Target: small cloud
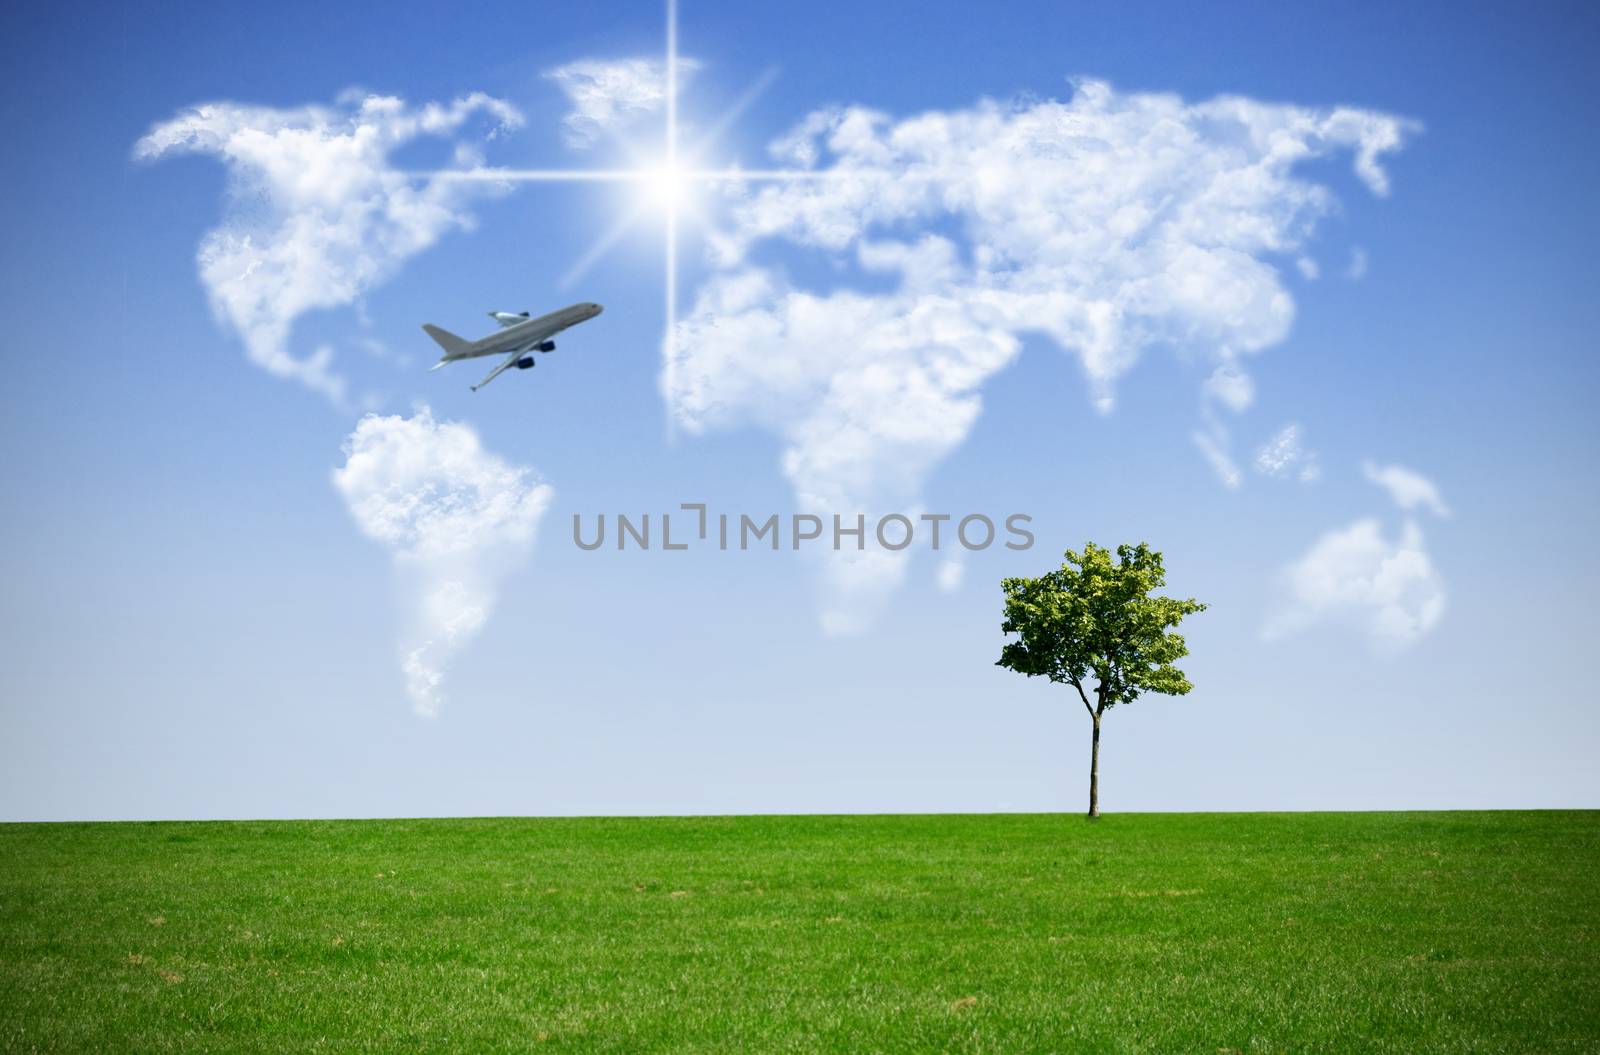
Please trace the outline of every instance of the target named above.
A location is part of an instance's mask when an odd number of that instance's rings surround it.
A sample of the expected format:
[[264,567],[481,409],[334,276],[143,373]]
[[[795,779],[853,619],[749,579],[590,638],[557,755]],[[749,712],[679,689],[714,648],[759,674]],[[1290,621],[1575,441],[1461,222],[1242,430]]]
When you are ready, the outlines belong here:
[[1296,266],[1303,277],[1309,281],[1316,281],[1320,275],[1320,270],[1316,261],[1303,255],[1297,259]]
[[1218,402],[1234,412],[1241,412],[1249,407],[1253,401],[1255,392],[1254,384],[1250,376],[1233,365],[1229,364],[1218,367],[1203,384],[1203,392],[1205,396]]
[[1366,275],[1368,268],[1368,257],[1366,251],[1360,247],[1354,247],[1351,252],[1350,258],[1345,273],[1348,280],[1355,281],[1360,280]]
[[[584,59],[546,71],[544,77],[555,82],[568,97],[574,107],[564,119],[566,143],[576,149],[590,148],[601,138],[663,108],[666,94],[666,70],[663,62],[655,59],[632,58],[610,61]],[[677,85],[680,93],[687,79],[700,67],[693,59],[679,59],[677,65]]]
[[1366,461],[1363,465],[1363,472],[1368,480],[1384,488],[1399,508],[1408,512],[1419,507],[1426,508],[1441,518],[1449,518],[1452,513],[1443,500],[1436,485],[1421,474],[1397,465],[1379,466]]
[[346,464],[333,472],[333,481],[361,531],[390,550],[410,608],[410,623],[401,645],[401,664],[408,693],[418,714],[432,716],[438,713],[446,664],[456,650],[483,627],[492,609],[500,580],[524,558],[553,493],[530,468],[512,465],[483,449],[475,431],[463,423],[436,422],[425,405],[411,417],[366,415],[345,443]]
[[965,566],[962,562],[955,560],[946,560],[940,563],[936,575],[937,585],[942,592],[949,593],[956,592],[960,587],[964,578]]
[[1365,519],[1323,535],[1306,554],[1288,566],[1282,574],[1284,601],[1262,631],[1266,640],[1280,639],[1325,619],[1343,620],[1364,629],[1380,649],[1391,650],[1407,647],[1431,630],[1445,611],[1445,586],[1430,560],[1419,525],[1408,519],[1399,538],[1387,540],[1377,520]]
[[1192,434],[1192,439],[1222,484],[1229,489],[1238,489],[1242,484],[1242,474],[1232,455],[1230,430],[1214,408],[1219,405],[1235,413],[1245,411],[1254,400],[1255,389],[1253,380],[1232,362],[1225,362],[1214,370],[1201,387],[1201,409],[1202,427]]
[[1320,477],[1320,468],[1315,453],[1304,449],[1301,439],[1301,428],[1297,423],[1292,423],[1285,426],[1265,445],[1258,449],[1254,462],[1256,472],[1270,477],[1281,478],[1293,475],[1303,482],[1312,482]]
[[1219,426],[1214,425],[1208,429],[1195,431],[1192,435],[1192,439],[1223,485],[1230,489],[1238,489],[1242,483],[1242,474],[1238,466],[1227,449],[1227,433]]

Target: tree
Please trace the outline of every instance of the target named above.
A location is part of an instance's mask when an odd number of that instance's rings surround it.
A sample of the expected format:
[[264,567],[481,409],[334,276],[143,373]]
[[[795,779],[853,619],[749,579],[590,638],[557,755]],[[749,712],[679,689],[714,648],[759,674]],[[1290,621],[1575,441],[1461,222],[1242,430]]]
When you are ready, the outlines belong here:
[[[1113,705],[1130,703],[1145,691],[1174,695],[1187,694],[1193,686],[1174,663],[1189,653],[1183,637],[1172,631],[1185,616],[1205,610],[1204,603],[1150,594],[1166,584],[1162,555],[1145,544],[1118,546],[1115,563],[1109,550],[1089,542],[1080,554],[1068,549],[1060,569],[1035,578],[1013,577],[1002,580],[1005,603],[1002,631],[1018,637],[1004,646],[997,664],[1031,677],[1040,676],[1074,687],[1093,722],[1088,818],[1098,818],[1098,760],[1102,717]],[[1093,703],[1085,683],[1094,678]]]

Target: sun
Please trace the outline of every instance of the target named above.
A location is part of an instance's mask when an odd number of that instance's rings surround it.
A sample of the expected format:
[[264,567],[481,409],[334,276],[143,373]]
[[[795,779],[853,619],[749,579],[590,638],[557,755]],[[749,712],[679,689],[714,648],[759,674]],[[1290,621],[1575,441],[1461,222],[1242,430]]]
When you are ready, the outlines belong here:
[[705,167],[704,153],[773,82],[777,68],[769,68],[725,113],[708,127],[689,151],[683,151],[679,139],[678,107],[677,0],[666,0],[666,36],[663,141],[655,158],[637,156],[626,141],[622,145],[634,164],[618,168],[586,169],[454,169],[421,173],[429,178],[496,182],[582,182],[629,186],[634,202],[595,240],[559,281],[563,289],[577,282],[645,216],[652,213],[661,219],[664,237],[664,343],[676,330],[677,298],[677,250],[681,229],[705,223],[701,210],[711,199],[698,196],[702,187],[815,181],[836,178],[858,178],[864,170],[856,169],[841,173],[826,169],[746,169],[742,167]]
[[658,210],[668,212],[678,212],[690,204],[693,176],[690,168],[674,160],[662,162],[642,169],[638,183],[643,201]]

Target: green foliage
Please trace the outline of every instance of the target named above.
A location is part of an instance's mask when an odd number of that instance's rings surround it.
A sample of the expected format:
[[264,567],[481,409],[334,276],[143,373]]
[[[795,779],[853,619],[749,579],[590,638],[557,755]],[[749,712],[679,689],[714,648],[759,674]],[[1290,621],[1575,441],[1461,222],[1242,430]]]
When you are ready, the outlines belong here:
[[[1068,550],[1061,568],[1036,578],[1016,577],[1002,580],[1005,602],[1003,632],[1019,638],[1004,645],[998,664],[1020,673],[1074,686],[1093,717],[1098,718],[1107,708],[1136,699],[1144,691],[1181,696],[1193,687],[1175,663],[1189,652],[1183,637],[1172,630],[1185,616],[1205,610],[1205,605],[1193,600],[1150,595],[1166,584],[1162,555],[1145,544],[1119,546],[1115,555],[1090,541],[1081,553]],[[1089,701],[1085,683],[1092,677],[1096,683],[1094,704]]]
[[0,1052],[403,1053],[1007,1053],[1385,1053],[1418,1055],[1594,1053],[1600,1045],[1600,813],[1543,811],[1520,813],[1126,815],[1088,825],[1056,815],[788,817],[0,825]]

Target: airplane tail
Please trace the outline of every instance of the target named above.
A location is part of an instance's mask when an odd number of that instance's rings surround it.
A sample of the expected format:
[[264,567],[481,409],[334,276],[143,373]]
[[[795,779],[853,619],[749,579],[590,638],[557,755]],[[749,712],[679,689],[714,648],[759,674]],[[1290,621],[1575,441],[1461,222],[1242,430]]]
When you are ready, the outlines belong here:
[[470,348],[471,343],[456,335],[432,324],[425,324],[421,328],[444,350],[446,358],[458,355]]

